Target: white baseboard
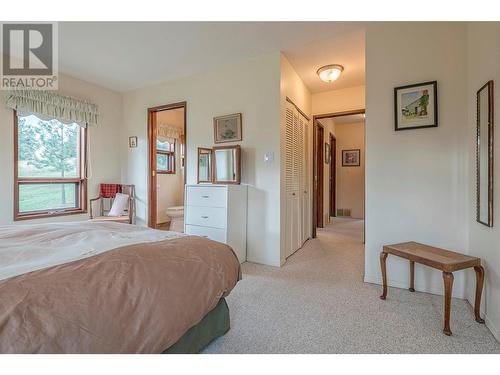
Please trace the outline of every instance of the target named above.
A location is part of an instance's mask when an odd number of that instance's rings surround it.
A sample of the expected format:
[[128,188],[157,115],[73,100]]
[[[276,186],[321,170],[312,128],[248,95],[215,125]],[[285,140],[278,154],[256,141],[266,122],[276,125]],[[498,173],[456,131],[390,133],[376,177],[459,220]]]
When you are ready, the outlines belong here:
[[485,313],[483,318],[485,321],[485,323],[488,328],[491,332],[497,341],[500,342],[500,330],[486,314]]
[[[414,286],[416,291],[428,293],[438,295],[443,295],[443,290],[438,288],[425,286],[416,282]],[[394,287],[404,289],[409,289],[409,283],[403,283],[397,280],[392,280],[388,277],[387,283],[389,287]],[[377,276],[365,275],[364,280],[365,282],[375,284],[382,285],[382,276]],[[462,299],[466,299],[464,291],[453,290],[452,296],[456,298]]]
[[[497,326],[481,309],[481,314],[480,312],[481,318],[485,319],[485,324],[497,341],[500,342],[500,327]],[[474,297],[469,294],[468,294],[466,299],[468,301],[472,308],[474,307],[474,303],[475,295]],[[483,299],[484,297],[484,292],[483,294]]]

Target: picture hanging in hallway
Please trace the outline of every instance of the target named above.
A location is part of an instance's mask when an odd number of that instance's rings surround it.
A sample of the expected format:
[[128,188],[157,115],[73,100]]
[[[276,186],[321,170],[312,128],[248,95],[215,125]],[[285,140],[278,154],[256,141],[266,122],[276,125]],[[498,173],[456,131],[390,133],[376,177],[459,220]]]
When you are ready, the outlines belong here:
[[342,166],[345,167],[355,167],[360,166],[360,151],[359,149],[356,149],[352,150],[342,150]]

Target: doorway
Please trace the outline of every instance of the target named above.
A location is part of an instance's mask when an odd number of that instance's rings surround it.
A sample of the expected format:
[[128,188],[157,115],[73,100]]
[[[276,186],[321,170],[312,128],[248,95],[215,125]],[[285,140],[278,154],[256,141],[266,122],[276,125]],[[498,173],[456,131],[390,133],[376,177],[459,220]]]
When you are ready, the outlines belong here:
[[314,145],[313,143],[314,165],[314,177],[313,184],[314,188],[313,199],[313,237],[316,237],[316,228],[318,227],[322,228],[324,225],[323,215],[324,199],[324,152],[324,128],[322,124],[317,121],[313,121],[314,125],[313,132]]
[[330,217],[334,217],[337,216],[336,211],[336,140],[335,136],[331,133],[329,133],[330,143],[330,156],[329,154],[330,160],[329,192],[330,202]]
[[185,101],[171,104],[148,108],[148,227],[156,229],[173,230],[179,232],[183,231],[184,186],[186,182],[186,175],[185,171],[186,161],[186,115],[187,105]]
[[[317,115],[313,116],[313,185],[314,189],[312,211],[313,224],[312,231],[313,237],[316,237],[317,228],[322,228],[332,220],[336,222],[340,220],[364,220],[365,214],[364,204],[365,200],[364,185],[364,141],[365,137],[364,124],[364,109]],[[350,158],[345,163],[343,159],[344,156]],[[338,126],[338,132],[334,129]]]

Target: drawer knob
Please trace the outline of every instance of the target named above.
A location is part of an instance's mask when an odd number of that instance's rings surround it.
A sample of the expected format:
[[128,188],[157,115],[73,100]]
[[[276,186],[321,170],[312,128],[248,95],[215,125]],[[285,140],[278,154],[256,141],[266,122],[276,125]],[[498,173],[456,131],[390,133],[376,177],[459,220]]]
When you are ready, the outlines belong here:
[[201,218],[206,219],[208,219],[208,216],[201,216]]
[[207,195],[203,195],[200,197],[205,198],[209,198],[209,196]]

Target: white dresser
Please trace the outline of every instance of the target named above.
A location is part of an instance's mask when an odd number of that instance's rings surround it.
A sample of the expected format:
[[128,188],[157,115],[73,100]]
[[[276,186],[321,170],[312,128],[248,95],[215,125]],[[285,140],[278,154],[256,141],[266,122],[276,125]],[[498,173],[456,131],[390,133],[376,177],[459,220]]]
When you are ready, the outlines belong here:
[[186,185],[185,198],[185,233],[188,234],[206,237],[213,240],[224,243],[232,247],[238,258],[241,264],[246,261],[247,192],[247,185],[240,185],[196,184],[198,185]]

